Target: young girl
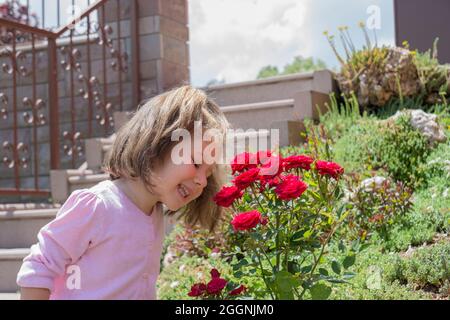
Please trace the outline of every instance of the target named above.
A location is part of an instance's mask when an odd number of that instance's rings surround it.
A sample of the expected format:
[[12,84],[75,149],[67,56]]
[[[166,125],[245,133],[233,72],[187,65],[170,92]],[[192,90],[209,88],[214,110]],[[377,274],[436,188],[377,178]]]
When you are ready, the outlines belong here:
[[[91,188],[74,191],[60,209],[55,220],[43,227],[38,234],[38,243],[31,247],[31,253],[25,258],[17,277],[22,299],[156,299],[156,281],[160,271],[160,262],[164,233],[164,220],[162,204],[166,206],[170,215],[179,210],[189,225],[197,223],[212,230],[221,213],[212,200],[213,195],[219,190],[221,181],[216,165],[192,160],[188,163],[176,164],[172,159],[172,150],[179,142],[173,141],[172,134],[176,129],[185,129],[192,133],[194,129],[194,122],[201,121],[204,129],[214,129],[224,135],[229,124],[220,109],[203,91],[188,86],[184,86],[158,96],[138,108],[132,119],[119,130],[111,151],[105,162],[105,171],[110,174],[111,180],[101,182]],[[201,150],[193,150],[190,160],[202,153],[207,144],[200,142]]]

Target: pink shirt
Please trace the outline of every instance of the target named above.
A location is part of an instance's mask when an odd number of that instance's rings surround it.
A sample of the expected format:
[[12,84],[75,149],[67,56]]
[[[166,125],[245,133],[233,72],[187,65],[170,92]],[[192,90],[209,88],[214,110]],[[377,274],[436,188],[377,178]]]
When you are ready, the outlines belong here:
[[17,284],[22,287],[47,288],[51,291],[50,299],[156,299],[156,281],[160,271],[160,258],[162,250],[164,234],[164,221],[161,203],[156,205],[151,215],[145,215],[110,179],[99,183],[92,188],[74,191],[60,209],[55,219],[41,229],[38,235],[38,243],[31,247],[31,252],[24,260],[17,277]]

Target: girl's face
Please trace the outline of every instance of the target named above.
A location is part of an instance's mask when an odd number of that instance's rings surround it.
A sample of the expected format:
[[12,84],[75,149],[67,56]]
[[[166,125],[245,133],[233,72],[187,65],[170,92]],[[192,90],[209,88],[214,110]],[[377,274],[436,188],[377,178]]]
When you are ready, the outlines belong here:
[[[207,179],[213,172],[214,168],[214,164],[208,164],[203,161],[203,150],[212,142],[203,142],[202,150],[194,150],[192,142],[191,155],[190,154],[191,163],[175,164],[171,158],[171,152],[168,153],[162,165],[157,168],[154,176],[155,192],[159,197],[159,201],[165,204],[169,210],[176,211],[186,205],[200,196],[207,184]],[[202,159],[201,163],[195,163],[193,159]],[[194,157],[197,153],[197,158]]]

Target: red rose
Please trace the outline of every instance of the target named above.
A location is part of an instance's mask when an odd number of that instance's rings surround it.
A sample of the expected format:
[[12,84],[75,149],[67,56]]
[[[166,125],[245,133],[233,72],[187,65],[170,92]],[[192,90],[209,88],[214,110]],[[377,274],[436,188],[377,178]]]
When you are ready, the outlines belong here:
[[285,170],[289,170],[295,168],[300,168],[304,170],[310,170],[312,164],[314,160],[310,157],[305,155],[299,155],[295,156],[291,156],[283,159],[283,163]]
[[233,203],[236,200],[242,197],[243,193],[243,191],[234,186],[227,187],[225,186],[214,196],[213,201],[218,205],[224,207],[230,207]]
[[229,292],[230,297],[231,296],[235,296],[240,294],[246,290],[246,287],[244,285],[240,285],[239,287]]
[[322,175],[327,175],[337,180],[344,173],[344,169],[338,164],[333,162],[320,161],[320,160],[316,162],[316,170],[317,168],[319,174]]
[[264,191],[264,187],[266,186],[266,183],[270,189],[271,188],[277,186],[281,181],[280,177],[278,176],[274,177],[268,176],[261,176],[260,174],[259,180],[260,178],[261,188],[261,192]]
[[232,181],[235,185],[238,188],[242,190],[245,189],[255,182],[258,178],[260,168],[253,168],[242,173],[238,176]]
[[219,277],[215,278],[213,278],[207,285],[207,289],[208,294],[219,294],[227,284],[228,283],[226,280]]
[[308,185],[302,181],[297,176],[293,175],[289,175],[281,177],[281,182],[276,186],[275,192],[281,200],[289,200],[297,198],[301,196],[305,192],[308,187]]
[[211,277],[212,279],[217,278],[221,277],[220,276],[220,274],[218,270],[214,268],[210,271]]
[[191,290],[188,294],[188,296],[195,297],[201,296],[202,294],[206,292],[207,288],[208,287],[204,284],[202,283],[196,283],[198,284],[194,284],[191,288]]
[[235,216],[231,222],[235,231],[241,230],[243,231],[251,229],[257,226],[261,221],[261,215],[258,211],[254,210],[251,211],[242,213],[241,213]]
[[232,174],[234,174],[237,172],[244,172],[244,171],[252,168],[256,168],[258,163],[257,156],[257,155],[251,153],[245,152],[244,153],[238,154],[231,162]]

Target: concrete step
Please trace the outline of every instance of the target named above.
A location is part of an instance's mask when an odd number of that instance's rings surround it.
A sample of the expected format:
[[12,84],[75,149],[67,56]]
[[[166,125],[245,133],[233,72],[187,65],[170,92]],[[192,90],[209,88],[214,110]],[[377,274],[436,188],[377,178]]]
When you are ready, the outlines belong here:
[[0,301],[3,300],[20,300],[20,293],[18,292],[14,293],[0,293]]
[[309,73],[303,73],[281,76],[272,77],[263,79],[220,85],[215,85],[203,88],[220,106],[227,106],[244,104],[293,98],[295,93],[303,91],[315,91],[327,94],[335,90],[336,85],[330,70],[321,70]]
[[85,171],[63,170],[50,170],[50,178],[52,197],[53,202],[61,204],[65,202],[69,195],[74,191],[80,189],[84,189],[89,188],[93,186],[102,181],[109,179],[109,175],[104,173],[92,173],[93,171],[89,170]]
[[294,99],[285,99],[283,100],[270,101],[222,107],[222,109],[227,119],[231,124],[233,128],[239,128],[244,130],[251,129],[270,129],[273,122],[277,121],[294,120],[294,107],[295,103]]
[[103,162],[111,148],[114,141],[115,136],[114,134],[112,139],[97,138],[89,139],[88,138],[85,142],[86,158],[87,168],[96,172],[100,171],[103,164]]
[[0,292],[7,293],[16,293],[19,289],[16,283],[16,278],[19,270],[22,264],[23,259],[30,253],[30,249],[21,248],[19,249],[0,249]]
[[0,210],[0,248],[10,249],[11,248],[26,248],[37,242],[37,235],[40,229],[52,220],[54,219],[59,209],[59,205],[44,209],[18,209]]

